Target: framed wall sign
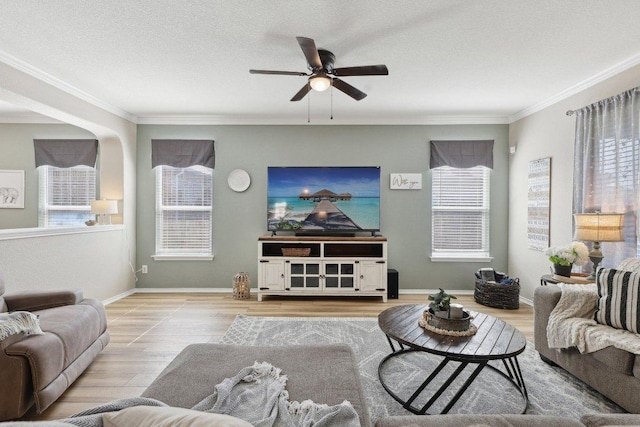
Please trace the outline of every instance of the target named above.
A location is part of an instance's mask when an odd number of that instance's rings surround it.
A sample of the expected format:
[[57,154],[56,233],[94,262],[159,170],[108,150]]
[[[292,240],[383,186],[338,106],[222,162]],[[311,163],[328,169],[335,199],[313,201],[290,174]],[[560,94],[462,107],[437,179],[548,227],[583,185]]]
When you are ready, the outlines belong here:
[[390,173],[390,189],[413,190],[417,190],[422,188],[422,174],[418,173]]
[[530,161],[528,167],[528,203],[527,232],[528,248],[540,251],[545,251],[549,246],[550,224],[551,162],[551,157]]
[[0,208],[24,208],[24,200],[25,174],[24,170],[0,170]]

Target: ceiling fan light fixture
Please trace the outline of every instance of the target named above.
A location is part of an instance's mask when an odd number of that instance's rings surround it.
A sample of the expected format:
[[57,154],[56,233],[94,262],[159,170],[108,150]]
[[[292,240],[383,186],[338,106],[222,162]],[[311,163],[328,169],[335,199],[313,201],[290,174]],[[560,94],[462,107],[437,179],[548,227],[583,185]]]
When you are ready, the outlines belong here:
[[331,86],[331,79],[324,73],[319,73],[309,78],[309,83],[312,89],[319,92],[325,91],[327,89]]

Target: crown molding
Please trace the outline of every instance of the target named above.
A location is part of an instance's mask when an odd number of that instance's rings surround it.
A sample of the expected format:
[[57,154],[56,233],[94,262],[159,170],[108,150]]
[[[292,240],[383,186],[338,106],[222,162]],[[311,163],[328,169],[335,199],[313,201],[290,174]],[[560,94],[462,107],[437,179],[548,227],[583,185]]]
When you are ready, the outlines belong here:
[[93,105],[129,121],[136,123],[137,117],[130,113],[112,105],[69,84],[59,79],[4,51],[0,50],[0,61],[28,75],[44,82],[52,86]]
[[475,116],[461,115],[432,116],[426,115],[422,116],[396,117],[370,116],[364,117],[326,118],[319,119],[315,118],[308,122],[305,116],[288,117],[231,116],[219,115],[139,115],[137,124],[166,125],[453,125],[486,124],[508,124],[508,116],[480,115]]
[[0,114],[0,123],[5,124],[63,124],[63,122],[53,118],[46,116],[33,113],[35,114],[8,114],[4,115]]
[[508,117],[508,124],[512,123],[542,110],[570,97],[629,69],[640,64],[640,54],[637,54],[615,65],[604,70],[589,78],[582,81],[539,103],[533,105],[515,114]]

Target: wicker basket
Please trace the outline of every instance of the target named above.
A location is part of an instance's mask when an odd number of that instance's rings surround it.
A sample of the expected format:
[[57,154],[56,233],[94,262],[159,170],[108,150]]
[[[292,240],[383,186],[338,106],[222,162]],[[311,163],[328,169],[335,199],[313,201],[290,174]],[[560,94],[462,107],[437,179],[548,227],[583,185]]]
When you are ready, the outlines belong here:
[[306,257],[310,256],[311,248],[307,248],[303,247],[299,248],[298,247],[294,248],[281,248],[282,255],[286,256],[297,257]]
[[519,279],[515,278],[513,282],[509,284],[502,284],[495,282],[476,279],[474,295],[474,300],[478,303],[490,307],[504,309],[519,309],[519,296],[520,290]]

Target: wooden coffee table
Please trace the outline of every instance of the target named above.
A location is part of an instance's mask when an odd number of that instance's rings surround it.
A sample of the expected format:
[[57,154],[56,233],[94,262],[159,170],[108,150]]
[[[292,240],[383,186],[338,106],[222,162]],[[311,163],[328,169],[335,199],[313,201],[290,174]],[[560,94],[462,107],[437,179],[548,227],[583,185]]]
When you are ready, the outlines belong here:
[[[427,412],[468,366],[472,369],[470,373],[465,372],[466,379],[443,409],[442,414],[448,413],[485,367],[492,369],[510,382],[522,396],[524,406],[521,413],[526,411],[528,404],[528,395],[517,358],[526,348],[526,339],[517,329],[503,321],[489,315],[472,311],[473,323],[478,329],[477,334],[467,337],[443,335],[428,331],[418,325],[418,321],[429,305],[413,305],[396,306],[385,310],[378,317],[379,326],[386,335],[392,352],[381,361],[378,368],[380,382],[387,392],[406,409],[416,414],[429,414]],[[408,400],[404,400],[385,383],[381,370],[385,364],[400,355],[412,351],[431,353],[443,357],[441,362],[411,396]],[[442,375],[438,382],[440,386],[422,407],[413,406],[414,401],[439,375],[448,363],[454,363],[455,370],[442,382]],[[487,363],[493,360],[501,360],[504,371]]]

